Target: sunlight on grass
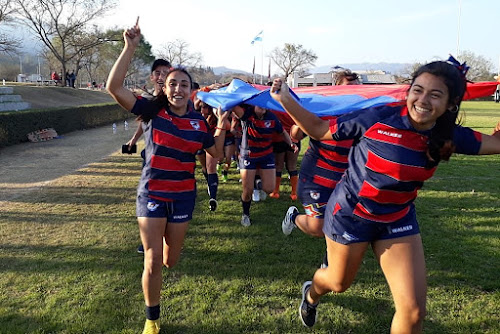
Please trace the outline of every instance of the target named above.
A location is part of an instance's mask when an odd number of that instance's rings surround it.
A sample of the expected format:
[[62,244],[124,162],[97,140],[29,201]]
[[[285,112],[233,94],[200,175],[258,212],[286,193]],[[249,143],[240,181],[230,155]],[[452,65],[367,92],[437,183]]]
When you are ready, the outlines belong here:
[[[141,162],[138,156],[114,155],[3,204],[0,209],[0,333],[138,333],[144,320],[144,304],[140,282],[143,257],[135,252],[140,242],[135,215],[135,195]],[[325,252],[325,242],[295,231],[286,238],[281,232],[281,221],[288,206],[294,204],[288,197],[290,186],[285,173],[282,182],[282,198],[251,204],[252,227],[244,228],[240,225],[241,210],[239,174],[234,170],[230,170],[229,181],[220,185],[218,211],[209,212],[205,180],[198,170],[198,198],[193,220],[186,239],[180,263],[173,269],[164,269],[161,307],[162,333],[295,333],[306,331],[297,317],[301,284],[312,277]],[[500,282],[497,277],[500,263],[500,156],[477,157],[455,156],[450,162],[441,165],[433,178],[422,189],[416,202],[428,268],[428,315],[424,323],[425,333],[500,333]],[[314,333],[388,333],[394,310],[391,295],[381,271],[372,253],[368,251],[353,286],[343,294],[325,296],[321,301]],[[465,102],[463,107],[467,112],[467,124],[474,124],[481,132],[490,133],[500,113],[498,104],[482,102]]]

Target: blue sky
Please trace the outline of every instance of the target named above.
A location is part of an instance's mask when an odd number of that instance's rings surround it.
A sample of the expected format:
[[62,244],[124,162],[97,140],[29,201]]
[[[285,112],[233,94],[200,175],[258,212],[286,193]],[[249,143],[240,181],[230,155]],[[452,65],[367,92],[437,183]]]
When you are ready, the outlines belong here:
[[[446,58],[449,53],[456,54],[457,49],[472,51],[491,60],[498,72],[500,53],[500,0],[430,0],[410,1],[392,0],[370,1],[366,0],[284,1],[253,0],[249,1],[221,0],[190,0],[174,1],[143,0],[139,3],[131,0],[118,0],[118,6],[102,21],[108,26],[114,25],[123,28],[133,25],[138,14],[143,35],[155,48],[175,39],[182,39],[189,42],[191,52],[201,52],[205,65],[214,67],[219,66],[251,71],[254,54],[257,60],[256,73],[263,68],[267,74],[268,54],[274,47],[281,47],[286,43],[302,44],[305,48],[314,51],[318,57],[317,66],[364,62],[387,62],[406,63],[421,62]],[[251,41],[262,30],[264,31],[262,44],[257,43],[252,48]]]

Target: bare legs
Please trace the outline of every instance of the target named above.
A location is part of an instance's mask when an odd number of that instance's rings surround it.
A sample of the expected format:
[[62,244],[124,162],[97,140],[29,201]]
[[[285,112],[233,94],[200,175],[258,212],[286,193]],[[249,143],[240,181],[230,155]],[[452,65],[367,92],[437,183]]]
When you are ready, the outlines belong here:
[[182,223],[173,223],[167,224],[166,218],[156,218],[138,217],[139,226],[142,244],[144,245],[144,268],[142,278],[142,285],[144,296],[146,306],[154,306],[159,304],[162,281],[162,266],[172,267],[178,262],[182,248],[184,239],[188,226],[188,222]]
[[304,214],[298,214],[295,219],[295,224],[300,230],[309,235],[320,238],[324,237],[323,228],[323,224],[324,220],[316,218],[310,217]]
[[[420,234],[394,239],[380,240],[373,243],[372,247],[386,278],[393,297],[396,311],[393,318],[391,329],[391,333],[421,333],[423,319],[425,315],[426,291],[427,291],[425,261]],[[365,252],[368,247],[368,243],[356,243],[348,245],[339,244],[326,237],[329,267],[322,269],[318,269],[314,276],[312,285],[306,297],[309,303],[313,304],[318,302],[321,296],[331,291],[341,293],[350,287],[356,275]]]

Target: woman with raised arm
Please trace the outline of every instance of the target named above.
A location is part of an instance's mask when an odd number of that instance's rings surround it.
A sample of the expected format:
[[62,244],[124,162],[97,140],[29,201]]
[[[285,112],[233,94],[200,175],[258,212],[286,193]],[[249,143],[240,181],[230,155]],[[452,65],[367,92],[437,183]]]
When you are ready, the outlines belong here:
[[492,135],[486,135],[456,124],[459,107],[466,89],[466,67],[451,57],[449,61],[437,61],[422,66],[414,73],[406,101],[399,106],[387,106],[358,111],[343,115],[331,121],[323,120],[300,106],[291,95],[287,86],[279,79],[274,80],[270,95],[281,104],[294,120],[308,135],[317,140],[354,140],[344,176],[335,188],[327,204],[323,230],[326,240],[328,256],[328,267],[317,269],[312,281],[305,282],[302,287],[302,299],[299,310],[301,320],[305,326],[312,327],[316,320],[316,309],[321,296],[331,291],[340,293],[349,288],[355,277],[367,248],[371,246],[385,276],[393,296],[395,310],[390,333],[420,333],[426,311],[426,269],[423,248],[416,216],[414,201],[425,180],[432,176],[441,160],[448,160],[453,152],[472,155],[500,154],[500,133],[498,128]]
[[144,268],[142,278],[142,285],[146,307],[146,321],[143,333],[159,333],[160,293],[162,282],[162,266],[170,268],[178,262],[189,222],[195,205],[196,189],[194,173],[195,167],[195,155],[198,150],[203,149],[215,157],[222,157],[227,114],[218,109],[218,124],[215,136],[211,134],[204,118],[193,110],[192,104],[188,103],[191,94],[192,80],[188,72],[181,68],[172,68],[166,76],[162,94],[150,100],[136,96],[122,85],[132,57],[141,37],[138,21],[133,28],[127,29],[124,33],[125,47],[110,72],[107,83],[107,90],[122,107],[141,117],[144,123],[145,155],[145,162],[137,192],[136,211],[142,243],[144,247]]

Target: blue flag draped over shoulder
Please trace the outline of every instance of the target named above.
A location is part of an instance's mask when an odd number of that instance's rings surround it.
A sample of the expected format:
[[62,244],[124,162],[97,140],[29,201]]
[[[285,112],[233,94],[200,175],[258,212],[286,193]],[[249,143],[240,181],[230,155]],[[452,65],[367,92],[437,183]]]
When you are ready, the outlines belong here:
[[[319,116],[334,116],[357,110],[399,102],[405,99],[409,85],[345,85],[339,86],[304,87],[295,88],[290,92],[304,108]],[[279,103],[270,96],[270,87],[250,84],[238,79],[233,79],[229,85],[209,92],[198,92],[197,97],[204,102],[216,108],[220,107],[224,110],[230,110],[235,106],[243,103],[262,107],[268,109],[285,112]],[[464,100],[491,95],[495,92],[497,82],[468,83]]]

